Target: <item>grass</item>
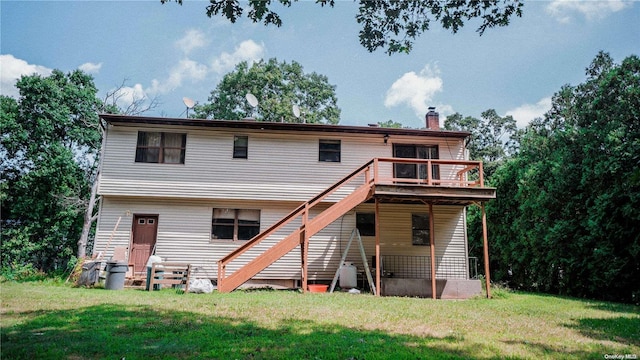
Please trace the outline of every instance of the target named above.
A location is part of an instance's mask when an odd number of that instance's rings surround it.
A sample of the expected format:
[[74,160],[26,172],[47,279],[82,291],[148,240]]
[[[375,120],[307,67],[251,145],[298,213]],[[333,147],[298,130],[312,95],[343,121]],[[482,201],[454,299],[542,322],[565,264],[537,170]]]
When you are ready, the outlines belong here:
[[480,298],[464,301],[451,301],[344,294],[304,294],[288,291],[240,291],[229,294],[181,294],[169,289],[152,292],[129,289],[118,291],[78,288],[52,283],[5,283],[0,284],[1,313],[0,320],[2,359],[244,359],[471,359],[527,359],[532,358],[603,359],[605,354],[640,355],[640,308],[635,306],[541,295],[500,291],[500,298],[489,300]]

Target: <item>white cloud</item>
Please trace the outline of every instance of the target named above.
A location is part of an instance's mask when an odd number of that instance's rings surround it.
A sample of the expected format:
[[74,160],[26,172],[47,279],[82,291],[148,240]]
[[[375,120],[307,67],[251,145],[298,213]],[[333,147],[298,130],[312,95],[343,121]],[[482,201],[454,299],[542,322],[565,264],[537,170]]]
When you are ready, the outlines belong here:
[[233,53],[224,52],[213,60],[211,64],[211,70],[219,74],[225,73],[233,69],[235,65],[243,61],[255,62],[263,58],[265,49],[264,50],[264,45],[258,44],[252,40],[245,40],[237,46]]
[[6,55],[0,55],[0,94],[7,96],[16,97],[19,95],[19,91],[15,86],[17,80],[23,75],[27,75],[38,74],[44,76],[49,76],[53,70],[43,66],[30,64],[23,60],[16,58],[10,54]]
[[[408,105],[413,109],[417,116],[422,118],[426,113],[433,100],[435,94],[442,91],[443,87],[443,81],[440,76],[438,67],[427,64],[418,74],[412,71],[404,74],[390,86],[387,92],[384,104],[387,108],[404,104]],[[445,109],[450,108],[450,106],[441,104],[439,108]]]
[[99,72],[102,66],[102,62],[101,62],[97,64],[89,62],[88,62],[79,66],[78,68],[84,72],[90,74]]
[[152,93],[167,93],[181,86],[184,80],[200,81],[206,78],[209,71],[206,65],[201,64],[195,61],[188,59],[182,59],[177,65],[173,67],[167,79],[161,81],[156,79],[152,80],[152,86],[146,91]]
[[[264,47],[256,43],[252,40],[246,40],[239,44],[233,53],[224,52],[219,56],[215,58],[210,67],[197,61],[192,60],[186,57],[171,69],[167,79],[153,79],[151,84],[145,91],[150,94],[165,94],[178,88],[186,81],[196,82],[204,80],[212,73],[221,74],[233,69],[238,62],[243,61],[253,62],[262,58],[264,51]],[[187,35],[182,40],[177,43],[185,53],[193,49],[204,45],[204,34],[201,38],[199,35]],[[196,29],[191,31],[198,32]]]
[[506,113],[507,116],[510,115],[515,119],[518,127],[523,128],[527,126],[532,120],[539,117],[543,117],[546,112],[550,110],[552,105],[552,101],[551,97],[545,97],[539,101],[535,104],[524,104],[514,109],[508,110]]
[[[116,98],[116,103],[119,108],[125,109],[133,103],[142,99],[148,98],[148,97],[142,85],[138,83],[131,87],[127,86],[121,87],[114,95],[115,100]],[[110,91],[114,91],[114,89]]]
[[546,8],[547,12],[553,16],[559,21],[563,23],[571,22],[571,13],[580,13],[588,20],[595,20],[604,18],[610,14],[620,11],[628,7],[633,6],[633,2],[626,0],[583,0],[579,1],[575,0],[552,0]]
[[206,40],[205,35],[202,31],[195,29],[191,29],[186,32],[184,37],[177,41],[176,41],[175,45],[186,54],[189,54],[192,50],[203,47],[208,43],[207,38]]

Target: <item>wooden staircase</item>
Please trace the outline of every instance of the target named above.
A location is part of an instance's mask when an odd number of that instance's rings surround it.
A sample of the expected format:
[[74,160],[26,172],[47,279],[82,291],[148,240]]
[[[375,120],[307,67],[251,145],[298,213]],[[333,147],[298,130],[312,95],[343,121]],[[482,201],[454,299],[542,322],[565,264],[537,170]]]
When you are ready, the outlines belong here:
[[[270,227],[256,236],[240,247],[218,261],[218,278],[217,287],[219,292],[231,292],[298,246],[301,245],[301,260],[303,291],[306,291],[307,277],[307,260],[309,238],[317,233],[355,207],[372,197],[374,184],[372,170],[374,166],[374,159],[359,168],[324,191],[300,206]],[[226,268],[229,263],[276,232],[287,224],[297,219],[301,219],[301,225],[287,236],[231,274],[226,277]],[[346,196],[313,218],[308,217],[311,209],[341,188],[348,184],[356,183],[359,178],[360,184]]]
[[[380,197],[392,195],[396,197],[406,197],[443,203],[462,205],[495,199],[495,188],[484,188],[482,162],[476,161],[398,158],[374,158],[308,201],[304,203],[270,227],[218,261],[218,291],[223,292],[231,292],[298,246],[301,246],[301,263],[303,292],[307,289],[307,260],[309,239],[324,228],[358,205],[375,196]],[[276,243],[227,276],[226,271],[228,265],[247,251],[271,236],[288,224],[296,220],[300,220],[300,226]],[[424,179],[395,178],[390,170],[394,164],[418,164],[426,167],[427,173]],[[313,207],[324,201],[341,188],[347,195],[311,219],[310,212]],[[447,173],[454,175],[440,180],[432,174],[432,165],[440,166],[440,171],[444,173],[444,168],[449,166]],[[468,172],[477,169],[478,175],[475,180],[469,180]],[[381,177],[380,170],[381,162],[387,165]]]

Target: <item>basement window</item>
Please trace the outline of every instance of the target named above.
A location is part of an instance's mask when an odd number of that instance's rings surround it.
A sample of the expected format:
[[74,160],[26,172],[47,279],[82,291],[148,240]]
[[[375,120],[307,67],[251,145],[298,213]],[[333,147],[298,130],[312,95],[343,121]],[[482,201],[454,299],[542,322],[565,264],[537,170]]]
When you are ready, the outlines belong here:
[[211,240],[227,240],[231,241],[244,240],[249,240],[259,234],[260,230],[260,210],[237,209],[219,208],[213,208],[212,229]]
[[375,236],[375,213],[356,213],[356,226],[359,231],[361,236]]
[[430,228],[429,213],[425,214],[412,214],[412,244],[420,246],[430,246]]
[[185,160],[186,138],[186,133],[146,132],[140,131],[138,134],[136,151],[135,162],[152,163],[184,164]]
[[320,139],[319,144],[319,161],[324,162],[341,162],[341,140],[334,140]]

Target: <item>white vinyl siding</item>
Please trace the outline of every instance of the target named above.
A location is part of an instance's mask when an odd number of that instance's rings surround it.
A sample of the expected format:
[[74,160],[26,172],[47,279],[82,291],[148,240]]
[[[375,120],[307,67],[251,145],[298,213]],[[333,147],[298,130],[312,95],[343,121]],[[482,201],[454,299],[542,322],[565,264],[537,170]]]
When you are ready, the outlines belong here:
[[[393,143],[438,145],[440,159],[464,159],[463,139],[393,135],[385,145],[383,136],[367,134],[323,133],[243,130],[242,135],[249,138],[249,155],[247,159],[234,159],[234,137],[239,134],[236,130],[157,126],[109,126],[104,152],[99,190],[102,200],[94,253],[103,252],[108,259],[116,246],[130,246],[133,214],[158,214],[156,254],[168,261],[190,262],[194,267],[196,277],[217,278],[217,261],[241,245],[244,241],[217,241],[211,239],[213,208],[260,209],[260,228],[264,230],[298,206],[375,157],[392,157]],[[309,279],[329,280],[333,277],[356,220],[356,211],[374,212],[373,204],[361,204],[314,236],[309,243]],[[428,213],[427,205],[381,204],[381,255],[429,256],[429,247],[411,245],[411,213]],[[135,163],[137,131],[178,132],[187,134],[184,164]],[[436,256],[466,257],[463,206],[434,206]],[[256,279],[300,279],[300,250],[295,249],[257,275]],[[297,221],[252,249],[226,268],[230,274],[300,225]],[[340,140],[340,162],[318,162],[319,139]],[[314,209],[313,216],[345,195],[358,184],[345,187]],[[347,258],[361,270],[362,262],[355,242]],[[368,262],[375,253],[375,237],[364,237]],[[441,164],[441,179],[453,179],[456,170]],[[380,175],[391,177],[392,164],[381,164]],[[114,224],[122,217],[117,230]]]
[[[179,129],[158,128],[157,131],[187,131],[185,162],[182,166],[165,166],[168,164],[135,163],[137,132],[149,128],[110,126],[105,149],[99,193],[105,195],[143,196],[200,199],[230,199],[305,201],[374,157],[390,157],[392,153],[392,141],[438,145],[441,159],[463,159],[462,141],[458,139],[430,138],[405,136],[401,138],[395,137],[385,145],[381,136],[351,134],[322,134],[246,131],[250,139],[250,157],[241,161],[233,160],[234,137],[237,133],[231,130]],[[341,162],[318,162],[318,143],[320,138],[341,140]],[[441,166],[441,179],[454,178],[455,171],[446,171],[447,166]],[[390,164],[383,164],[380,172],[392,174]],[[341,193],[337,193],[333,201],[345,195],[348,188]]]
[[[291,211],[295,207],[293,203],[217,201],[156,200],[137,198],[104,198],[98,225],[94,253],[103,252],[107,260],[112,254],[115,246],[130,246],[133,214],[158,214],[158,232],[155,253],[166,261],[189,262],[194,266],[196,276],[215,279],[217,275],[217,261],[241,245],[242,241],[210,241],[212,209],[216,207],[241,208],[261,208],[260,222],[262,231]],[[355,210],[348,213],[311,238],[309,248],[309,269],[310,279],[330,280],[334,275],[355,224]],[[411,245],[411,212],[428,211],[427,205],[404,205],[382,204],[380,217],[381,223],[381,255],[429,255],[429,247]],[[463,223],[463,207],[434,206],[436,255],[466,257]],[[259,279],[300,279],[300,250],[296,248],[254,278]],[[230,264],[227,269],[229,274],[246,263],[300,225],[298,220],[255,247]],[[348,260],[353,262],[360,269],[364,269],[355,240],[350,249]],[[368,262],[375,254],[375,237],[363,237]],[[357,211],[374,211],[371,203],[358,206]],[[117,231],[113,231],[118,217],[122,217]],[[321,205],[312,213],[313,217],[325,207]],[[454,269],[439,269],[437,273],[450,272]],[[466,269],[455,269],[455,271],[466,273]],[[107,249],[112,232],[113,238]]]

